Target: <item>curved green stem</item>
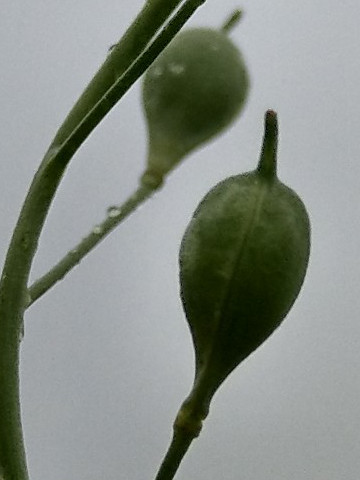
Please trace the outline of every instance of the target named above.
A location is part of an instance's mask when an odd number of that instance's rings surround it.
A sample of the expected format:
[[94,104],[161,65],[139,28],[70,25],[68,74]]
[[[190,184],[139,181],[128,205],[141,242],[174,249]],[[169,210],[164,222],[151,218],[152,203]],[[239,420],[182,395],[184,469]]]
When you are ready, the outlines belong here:
[[122,205],[109,207],[107,216],[103,222],[95,226],[89,234],[85,237],[71,250],[48,272],[36,281],[29,289],[27,308],[31,305],[66,275],[71,270],[93,249],[143,202],[147,200],[155,190],[147,186],[140,186]]
[[[126,63],[123,67],[125,71],[110,89],[103,85],[105,93],[98,101],[89,94],[89,109],[85,108],[84,112],[89,111],[85,115],[74,113],[67,118],[52,143],[32,182],[24,203],[8,249],[0,284],[0,464],[1,480],[28,480],[21,421],[19,391],[19,353],[24,311],[26,306],[27,284],[30,270],[40,234],[50,206],[62,177],[70,160],[79,147],[95,127],[158,55],[202,2],[187,0],[164,29],[138,60],[134,60],[138,55],[131,57],[137,48],[132,47],[126,48],[132,41],[142,43],[142,32],[145,38],[144,45],[155,34],[159,26],[156,17],[163,18],[162,11],[170,12],[174,10],[179,0],[148,0],[140,15],[127,33],[128,39],[116,47],[108,58],[114,58],[115,53],[121,57],[123,50]],[[152,11],[155,28],[151,29],[151,25],[144,21],[144,33],[139,27],[140,19]]]
[[114,45],[103,64],[97,72],[73,107],[60,128],[52,142],[51,147],[62,144],[82,120],[122,74],[129,68],[132,63],[144,50],[158,30],[171,14],[183,0],[148,0],[132,24],[125,33],[118,43]]
[[[124,73],[106,93],[102,98],[87,114],[61,146],[57,148],[53,146],[54,152],[53,162],[57,157],[66,158],[74,154],[77,148],[99,122],[117,101],[122,97],[129,87],[146,69],[180,29],[194,12],[206,0],[188,0],[181,8],[159,35],[132,65],[129,70]],[[87,237],[76,247],[47,274],[36,282],[29,290],[30,300],[28,300],[27,307],[40,297],[70,270],[93,248],[101,241],[103,237],[96,236],[92,233]],[[142,187],[137,191],[136,195],[140,194],[141,202],[161,185],[143,181]],[[106,235],[125,218],[122,214],[118,219],[112,219],[102,226]],[[120,208],[124,213],[128,210],[129,204]],[[134,199],[129,199],[131,205]],[[146,193],[143,199],[144,191]]]
[[185,2],[159,34],[142,53],[119,78],[116,79],[100,99],[76,125],[76,126],[61,144],[57,141],[58,135],[55,138],[48,151],[48,153],[54,161],[62,160],[67,163],[83,142],[111,109],[124,95],[129,89],[151,64],[179,31],[193,14],[206,0],[187,0]]
[[41,167],[34,179],[24,204],[10,244],[4,267],[0,285],[0,432],[0,463],[4,480],[24,480],[28,479],[20,415],[19,384],[19,342],[22,328],[27,282],[32,260],[35,253],[39,236],[45,217],[63,170],[58,163],[51,163]]

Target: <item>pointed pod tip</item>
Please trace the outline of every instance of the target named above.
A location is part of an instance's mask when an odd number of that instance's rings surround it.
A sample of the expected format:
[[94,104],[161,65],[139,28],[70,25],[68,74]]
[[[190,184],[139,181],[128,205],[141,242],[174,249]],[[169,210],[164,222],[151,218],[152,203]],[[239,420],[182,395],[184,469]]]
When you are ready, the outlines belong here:
[[223,24],[221,28],[221,29],[225,34],[229,34],[233,29],[242,19],[244,14],[243,10],[237,9],[236,9],[229,15]]
[[257,170],[262,177],[269,179],[273,179],[276,177],[277,161],[278,128],[277,114],[274,110],[270,109],[265,112],[264,127],[264,133],[262,149]]
[[265,128],[268,126],[272,125],[277,127],[277,114],[274,110],[270,109],[268,109],[265,114]]

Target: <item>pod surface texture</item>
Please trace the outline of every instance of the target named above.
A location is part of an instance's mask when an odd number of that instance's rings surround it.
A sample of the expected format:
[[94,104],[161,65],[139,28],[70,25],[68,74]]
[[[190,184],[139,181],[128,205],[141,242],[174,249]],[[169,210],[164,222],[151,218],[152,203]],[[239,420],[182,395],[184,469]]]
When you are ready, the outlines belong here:
[[310,224],[304,204],[295,192],[275,178],[271,182],[256,171],[247,173],[231,177],[221,182],[206,195],[196,210],[183,238],[180,251],[180,274],[181,296],[193,339],[196,357],[196,376],[205,368],[216,384],[220,384],[237,365],[260,345],[280,324],[293,304],[301,288],[307,268],[310,246]]

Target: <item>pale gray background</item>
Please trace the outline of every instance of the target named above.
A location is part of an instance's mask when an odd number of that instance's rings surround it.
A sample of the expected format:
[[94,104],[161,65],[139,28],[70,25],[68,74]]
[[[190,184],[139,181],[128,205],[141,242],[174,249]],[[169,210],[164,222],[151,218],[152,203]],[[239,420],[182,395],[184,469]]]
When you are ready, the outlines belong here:
[[[32,480],[140,480],[153,478],[170,438],[172,421],[192,382],[193,356],[191,340],[179,300],[177,256],[181,236],[198,201],[219,179],[254,168],[258,158],[265,110],[270,107],[279,112],[281,135],[279,158],[279,177],[301,195],[311,215],[313,244],[309,270],[302,293],[282,327],[226,381],[216,397],[200,439],[195,442],[176,479],[181,480],[358,480],[360,468],[359,287],[360,198],[359,31],[360,3],[356,0],[256,0],[208,0],[193,18],[190,24],[218,26],[232,9],[242,5],[247,15],[232,36],[246,57],[252,78],[252,92],[243,116],[229,132],[196,153],[171,175],[162,191],[137,212],[61,283],[27,312],[21,367],[23,414],[29,466]],[[26,190],[52,135],[89,79],[144,2],[139,0],[98,1],[92,0],[1,0],[0,60],[1,132],[0,155],[1,261]],[[138,82],[77,153],[60,187],[43,234],[31,279],[44,272],[103,217],[107,206],[124,200],[134,189],[143,167],[146,150],[145,127],[140,102],[140,86]]]

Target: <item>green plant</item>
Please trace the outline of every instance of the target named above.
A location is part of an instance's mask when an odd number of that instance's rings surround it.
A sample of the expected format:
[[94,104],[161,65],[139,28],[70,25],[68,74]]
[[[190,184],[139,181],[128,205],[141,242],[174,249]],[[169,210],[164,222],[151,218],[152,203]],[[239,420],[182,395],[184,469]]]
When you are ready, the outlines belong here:
[[208,415],[212,397],[232,370],[266,340],[271,333],[278,327],[290,309],[298,295],[306,273],[310,248],[310,224],[304,205],[296,193],[279,181],[276,175],[277,131],[277,117],[274,111],[268,111],[265,118],[265,132],[260,161],[255,171],[228,178],[213,188],[200,203],[185,233],[180,250],[180,272],[181,296],[194,343],[196,364],[194,382],[191,392],[181,407],[174,424],[173,441],[156,480],[164,480],[172,477],[174,470],[194,438],[198,436],[202,427],[202,422]]
[[229,39],[226,31],[200,28],[182,31],[161,54],[146,72],[143,85],[143,101],[148,124],[149,140],[148,167],[143,177],[143,181],[161,185],[164,176],[188,153],[220,132],[230,124],[242,109],[248,93],[249,83],[247,70],[239,50]]
[[[103,223],[95,228],[50,271],[29,287],[29,274],[39,239],[48,211],[61,180],[71,159],[86,138],[130,87],[145,71],[168,44],[196,9],[205,2],[201,0],[148,0],[140,13],[118,44],[113,47],[106,60],[69,114],[53,139],[33,180],[23,206],[9,247],[2,274],[0,288],[0,472],[2,480],[24,480],[28,478],[20,414],[19,383],[19,353],[22,336],[24,313],[28,307],[55,284],[117,225],[160,186],[164,176],[175,166],[182,157],[226,126],[240,110],[247,94],[247,75],[244,67],[224,33],[205,30],[191,32],[196,38],[210,35],[219,39],[220,47],[228,50],[230,66],[234,74],[230,95],[232,102],[225,101],[224,115],[216,113],[216,123],[213,116],[207,115],[205,119],[211,123],[198,136],[192,137],[192,131],[182,120],[173,128],[167,131],[167,135],[182,130],[182,137],[166,147],[154,141],[156,129],[150,131],[150,148],[148,168],[137,191],[122,206],[111,209]],[[158,479],[171,479],[188,445],[173,446],[158,475]],[[145,84],[144,94],[149,122],[162,130],[171,123],[161,124],[161,111],[149,110],[149,98],[154,95]],[[164,166],[164,156],[158,157],[154,152],[169,155],[176,147],[176,152],[169,165]],[[192,432],[185,444],[197,433],[198,425],[184,420]],[[227,31],[234,21],[232,17],[224,27]],[[183,422],[182,410],[176,424]],[[176,106],[176,115],[184,103]],[[203,350],[197,367],[204,359]],[[197,113],[191,119],[203,117]],[[165,22],[165,27],[157,33]],[[202,126],[198,124],[198,134]],[[186,138],[190,142],[184,145]],[[203,68],[198,73],[203,74]],[[166,101],[163,108],[168,106]]]

